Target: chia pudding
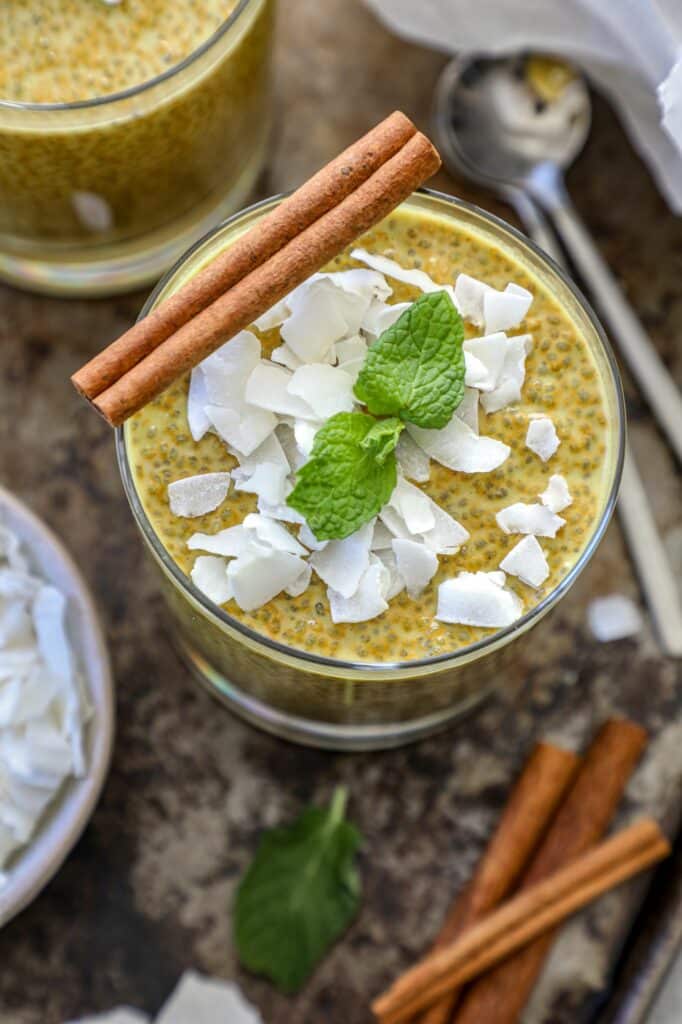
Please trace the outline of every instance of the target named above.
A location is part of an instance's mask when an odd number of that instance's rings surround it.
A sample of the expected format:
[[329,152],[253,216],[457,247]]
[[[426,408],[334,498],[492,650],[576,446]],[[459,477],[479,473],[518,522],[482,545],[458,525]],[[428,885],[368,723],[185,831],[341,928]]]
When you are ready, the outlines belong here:
[[[386,610],[367,621],[331,621],[328,589],[316,573],[298,597],[280,593],[261,606],[247,611],[230,599],[217,615],[182,592],[182,576],[190,577],[197,554],[187,546],[193,534],[213,534],[240,523],[258,508],[256,495],[232,488],[220,506],[206,515],[184,519],[169,508],[168,484],[198,474],[232,471],[238,464],[216,432],[194,441],[187,422],[188,378],[179,382],[129,420],[120,437],[129,492],[155,556],[162,565],[165,587],[186,643],[197,654],[216,689],[216,672],[270,707],[325,722],[362,724],[423,717],[482,693],[492,678],[502,671],[512,644],[553,602],[589,556],[611,510],[620,449],[618,392],[612,367],[593,322],[565,283],[533,252],[485,216],[442,199],[417,196],[356,242],[361,250],[387,257],[407,270],[421,269],[439,284],[466,274],[501,292],[510,282],[532,294],[532,306],[513,333],[533,336],[525,358],[525,376],[520,399],[480,415],[480,433],[509,447],[508,458],[490,472],[456,472],[432,458],[428,478],[415,485],[463,527],[468,537],[455,553],[439,555],[436,573],[416,597],[404,590],[392,598]],[[564,523],[553,537],[540,533],[547,578],[531,587],[509,569],[504,588],[520,608],[518,628],[497,629],[445,620],[437,614],[441,584],[461,574],[495,574],[526,531],[502,530],[498,514],[518,503],[535,508],[558,478],[571,497],[560,508]],[[529,425],[550,419],[560,442],[546,459],[530,446]],[[161,298],[177,288],[230,238],[217,237],[167,284]],[[413,303],[420,293],[416,287],[386,275],[392,289],[389,303]],[[263,359],[283,342],[278,326],[265,330],[251,329],[261,342]],[[325,269],[332,273],[364,265],[348,250]],[[465,321],[465,337],[470,340],[484,332]]]
[[0,273],[16,282],[48,291],[103,292],[122,289],[153,278],[200,234],[243,202],[262,164],[268,128],[268,68],[273,9],[271,0],[124,0],[114,4],[98,0],[7,0],[0,8]]

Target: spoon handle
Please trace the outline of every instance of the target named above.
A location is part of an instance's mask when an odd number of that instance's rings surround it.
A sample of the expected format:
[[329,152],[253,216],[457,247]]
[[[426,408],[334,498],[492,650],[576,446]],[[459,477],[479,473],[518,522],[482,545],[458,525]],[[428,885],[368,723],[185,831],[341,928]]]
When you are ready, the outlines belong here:
[[599,253],[590,235],[577,214],[564,187],[558,170],[552,165],[543,164],[538,167],[527,184],[532,195],[547,213],[581,275],[586,288],[590,291],[601,314],[618,344],[619,350],[631,369],[636,383],[641,390],[678,459],[682,463],[682,396],[673,379],[627,301],[609,268]]
[[[619,518],[662,650],[667,656],[682,657],[682,611],[677,582],[661,536],[657,527],[644,485],[628,442],[626,440],[626,451],[618,502]],[[510,189],[506,197],[514,206],[530,237],[561,266],[565,268],[564,255],[553,231],[547,224],[543,213],[538,208],[534,199],[520,189]]]

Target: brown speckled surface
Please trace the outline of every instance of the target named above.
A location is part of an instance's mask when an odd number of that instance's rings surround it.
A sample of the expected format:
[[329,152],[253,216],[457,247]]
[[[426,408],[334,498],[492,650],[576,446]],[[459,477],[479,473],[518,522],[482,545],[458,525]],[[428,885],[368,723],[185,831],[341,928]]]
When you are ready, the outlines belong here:
[[[66,303],[0,289],[0,478],[45,517],[74,551],[99,600],[110,640],[118,685],[118,737],[111,776],[91,825],[63,869],[39,899],[0,934],[0,1023],[50,1024],[125,1002],[154,1012],[187,966],[237,979],[270,1024],[364,1024],[369,997],[427,946],[449,898],[469,873],[504,801],[505,792],[533,738],[542,735],[580,740],[609,712],[626,712],[648,725],[655,737],[646,763],[632,782],[629,805],[675,820],[682,773],[682,677],[679,666],[660,658],[648,626],[640,640],[599,646],[585,628],[585,605],[591,596],[613,590],[638,595],[616,523],[597,557],[562,606],[527,663],[480,713],[446,734],[399,751],[374,755],[339,756],[299,749],[259,734],[233,719],[192,683],[167,642],[163,617],[118,480],[109,429],[75,398],[67,377],[90,353],[128,326],[142,302],[141,294],[109,301]],[[237,969],[231,941],[229,910],[234,886],[254,850],[260,828],[291,818],[308,799],[324,799],[339,780],[350,787],[352,815],[366,836],[361,865],[365,894],[358,919],[300,996],[290,1001]],[[290,0],[280,26],[278,56],[278,126],[265,193],[294,184],[395,105],[427,125],[430,97],[443,58],[392,39],[355,0]],[[593,139],[569,179],[576,201],[665,357],[682,382],[682,223],[669,213],[609,112],[597,104]],[[602,980],[628,914],[628,892],[610,896],[568,928],[526,1018],[529,1024],[576,1024]],[[682,491],[674,466],[640,401],[629,391],[633,438],[675,566],[682,578]],[[438,184],[506,214],[502,207],[443,175]]]

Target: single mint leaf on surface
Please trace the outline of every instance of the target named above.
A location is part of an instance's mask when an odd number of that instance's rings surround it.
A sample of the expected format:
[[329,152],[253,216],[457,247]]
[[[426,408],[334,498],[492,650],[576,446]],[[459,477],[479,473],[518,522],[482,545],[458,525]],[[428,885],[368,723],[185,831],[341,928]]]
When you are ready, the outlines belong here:
[[298,471],[294,489],[287,498],[287,503],[303,515],[318,540],[341,539],[353,533],[375,516],[389,499],[397,483],[397,462],[391,449],[397,443],[398,433],[394,425],[377,432],[379,425],[373,417],[363,413],[344,413],[332,416],[316,434],[310,458]]
[[464,331],[462,319],[445,290],[422,295],[378,339],[369,349],[364,363],[355,385],[355,394],[375,415],[393,415],[424,428],[437,429],[446,426],[463,397],[465,370],[463,347]]
[[328,808],[308,808],[291,826],[274,829],[264,835],[254,859],[237,891],[234,922],[236,944],[240,961],[250,970],[267,976],[284,992],[293,993],[301,987],[318,962],[355,916],[359,904],[360,884],[354,861],[361,838],[356,828],[345,820],[346,790],[338,787]]
[[373,453],[377,461],[381,464],[385,462],[389,454],[396,448],[400,434],[404,428],[404,423],[394,417],[376,421],[367,433],[361,443],[362,448]]

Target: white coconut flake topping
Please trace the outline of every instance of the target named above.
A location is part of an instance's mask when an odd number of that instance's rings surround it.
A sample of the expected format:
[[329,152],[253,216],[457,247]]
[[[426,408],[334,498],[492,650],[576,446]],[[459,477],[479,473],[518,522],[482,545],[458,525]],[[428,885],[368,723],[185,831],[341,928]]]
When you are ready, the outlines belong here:
[[455,411],[455,416],[463,422],[477,435],[479,434],[479,392],[474,388],[465,387],[463,397],[459,405]]
[[601,642],[608,642],[637,635],[641,631],[643,623],[642,616],[638,607],[631,599],[624,595],[618,594],[613,594],[593,600],[588,606],[587,613],[588,623],[591,630],[596,639]]
[[349,598],[330,587],[327,591],[332,622],[336,624],[346,622],[360,622],[373,619],[388,609],[387,597],[391,583],[390,572],[378,557],[373,556],[370,565],[363,574],[355,591]]
[[514,546],[500,563],[500,568],[508,574],[516,576],[523,582],[537,589],[545,582],[549,575],[549,567],[542,548],[534,535],[525,537]]
[[540,496],[542,503],[554,513],[559,513],[572,504],[572,498],[570,494],[566,480],[563,476],[556,474],[550,477],[547,488]]
[[249,404],[278,414],[307,419],[316,419],[317,417],[307,402],[292,393],[288,387],[295,375],[284,368],[262,361],[251,373],[246,383],[245,398]]
[[236,490],[255,494],[260,498],[273,505],[283,503],[291,489],[291,485],[288,480],[289,468],[273,463],[263,462],[250,471],[240,468],[234,470],[232,474]]
[[549,417],[541,416],[531,420],[528,427],[526,438],[526,446],[544,461],[548,461],[555,453],[560,445],[560,441],[553,422]]
[[513,283],[509,283],[503,292],[490,288],[485,293],[483,299],[483,315],[486,332],[490,333],[512,329],[518,327],[527,315],[533,300],[532,294],[525,289]]
[[566,521],[544,505],[539,503],[529,504],[518,502],[501,510],[496,515],[496,520],[501,529],[508,534],[525,534],[550,538],[554,538],[558,530],[564,526]]
[[192,370],[188,394],[187,407],[187,416],[188,424],[193,440],[198,443],[212,426],[211,422],[205,410],[208,403],[208,396],[205,378],[202,368],[198,366]]
[[512,337],[508,339],[506,355],[498,385],[492,391],[481,393],[481,403],[486,413],[494,413],[520,400],[525,377],[525,363],[526,357],[532,346],[532,335],[526,334]]
[[439,291],[446,291],[455,303],[454,290],[450,284],[438,284],[423,270],[403,267],[395,261],[380,255],[372,254],[361,248],[355,248],[351,253],[352,258],[364,263],[379,273],[412,286],[425,293],[431,293]]
[[370,549],[374,528],[374,521],[371,521],[349,536],[343,539],[329,541],[324,548],[311,555],[310,562],[318,576],[343,598],[350,598],[357,589],[361,578],[370,565]]
[[282,344],[271,351],[271,361],[283,366],[293,372],[305,364],[300,359],[287,344]]
[[432,529],[435,524],[435,518],[432,507],[433,501],[417,487],[400,477],[389,501],[389,506],[398,513],[405,525],[409,534],[422,534]]
[[31,839],[47,807],[56,797],[68,777],[85,775],[86,767],[83,745],[83,729],[90,712],[82,692],[82,679],[71,645],[67,625],[67,600],[61,592],[32,572],[17,537],[0,525],[0,867],[4,867],[14,853]]
[[401,470],[405,477],[418,483],[428,482],[430,475],[430,459],[428,455],[414,440],[407,431],[403,431],[400,435],[396,449],[396,457]]
[[170,508],[172,514],[179,517],[195,517],[204,515],[213,511],[224,501],[228,493],[231,476],[229,472],[217,472],[197,475],[181,479],[170,483],[167,488]]
[[224,558],[213,555],[202,555],[196,558],[190,574],[193,583],[202,593],[217,605],[221,605],[227,602],[231,597],[232,593],[227,576],[227,563]]
[[316,418],[322,420],[330,418],[340,412],[351,412],[355,404],[353,392],[353,379],[342,369],[323,364],[307,364],[295,371],[287,386],[289,393],[302,399],[313,411]]
[[375,301],[371,305],[364,317],[361,326],[362,332],[372,340],[376,340],[380,335],[396,322],[405,310],[409,308],[411,303],[407,302],[391,304]]
[[282,591],[290,587],[295,587],[306,567],[306,563],[300,557],[285,550],[272,548],[264,544],[252,543],[244,553],[229,563],[227,569],[227,576],[234,599],[242,610],[251,611],[264,605]]
[[438,569],[438,559],[434,553],[424,545],[408,539],[395,538],[392,543],[392,549],[395,556],[397,570],[404,581],[409,596],[413,598],[419,597]]
[[475,388],[481,391],[492,391],[497,387],[503,370],[508,344],[507,336],[503,332],[499,332],[477,338],[466,340],[463,345],[465,360],[465,383],[467,387]]
[[189,550],[198,550],[225,557],[237,557],[245,551],[251,539],[250,534],[243,524],[238,524],[211,535],[203,533],[195,533],[188,539],[187,546]]
[[434,459],[450,469],[466,473],[490,472],[503,464],[510,455],[511,449],[505,444],[493,438],[478,435],[459,417],[453,416],[448,425],[440,430],[427,429],[408,424],[407,429],[414,441]]
[[438,604],[435,618],[444,622],[488,628],[502,628],[510,625],[521,616],[523,609],[522,602],[515,593],[505,587],[505,576],[504,572],[461,572],[454,578],[448,579],[438,586]]

